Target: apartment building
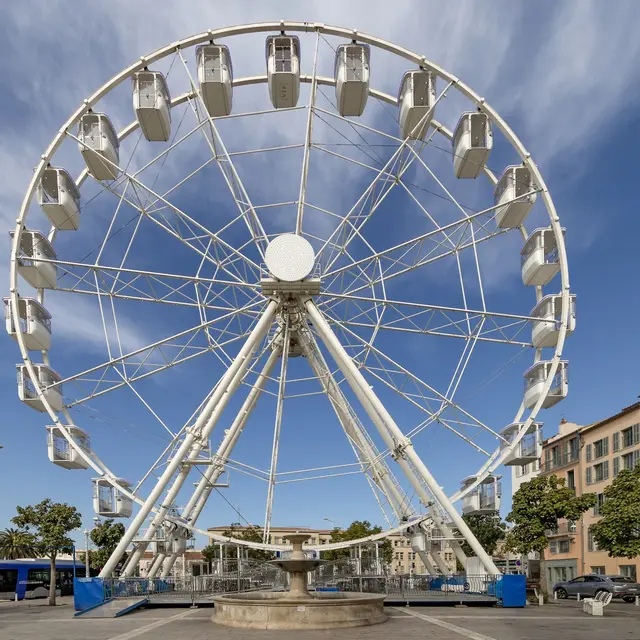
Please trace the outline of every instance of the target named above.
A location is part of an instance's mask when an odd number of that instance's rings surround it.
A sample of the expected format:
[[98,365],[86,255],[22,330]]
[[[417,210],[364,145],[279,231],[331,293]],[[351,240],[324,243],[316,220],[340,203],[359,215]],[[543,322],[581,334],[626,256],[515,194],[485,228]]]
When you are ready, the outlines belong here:
[[[406,575],[426,573],[425,567],[417,553],[412,550],[409,538],[398,533],[387,536],[393,547],[393,557],[392,562],[388,569],[391,574]],[[277,527],[271,526],[270,541],[275,544],[287,543],[285,539],[287,534],[297,532],[308,533],[310,537],[309,543],[313,545],[330,544],[332,529],[318,529],[303,527]],[[439,552],[448,568],[455,571],[456,559],[452,549],[443,541],[433,541],[434,552]],[[229,525],[209,528],[209,532],[220,534],[224,531],[229,529]],[[370,557],[376,552],[371,550],[365,550],[364,552]],[[216,544],[212,538],[210,544]]]
[[632,469],[640,460],[640,401],[614,415],[584,427],[564,421],[560,425],[559,434],[544,441],[541,473],[565,477],[567,486],[574,489],[577,496],[586,493],[595,493],[597,497],[596,506],[585,513],[579,522],[560,521],[556,530],[550,532],[548,548],[545,553],[547,580],[551,584],[587,573],[626,575],[635,579],[640,576],[640,559],[613,558],[598,549],[590,530],[591,525],[598,521],[604,498],[604,490],[623,469]]

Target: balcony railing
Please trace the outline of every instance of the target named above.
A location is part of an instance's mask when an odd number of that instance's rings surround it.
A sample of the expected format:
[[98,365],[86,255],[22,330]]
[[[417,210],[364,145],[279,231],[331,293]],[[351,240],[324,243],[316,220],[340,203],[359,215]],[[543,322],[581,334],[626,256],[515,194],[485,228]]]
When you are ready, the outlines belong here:
[[572,452],[561,455],[557,457],[544,462],[542,466],[543,473],[548,473],[556,469],[578,462],[579,458],[579,454],[576,452]]
[[565,537],[563,538],[571,537],[577,535],[576,524],[574,523],[563,522],[558,524],[556,528],[552,530],[545,531],[547,538],[558,538]]

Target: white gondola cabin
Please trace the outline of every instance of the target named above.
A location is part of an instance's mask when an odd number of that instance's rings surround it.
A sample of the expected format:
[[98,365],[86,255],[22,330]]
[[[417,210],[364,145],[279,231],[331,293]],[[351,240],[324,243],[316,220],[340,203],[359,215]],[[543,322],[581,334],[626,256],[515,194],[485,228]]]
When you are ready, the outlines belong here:
[[[532,342],[534,347],[539,348],[551,348],[557,345],[561,322],[562,298],[561,294],[552,294],[543,297],[531,312],[532,316],[540,319],[533,322],[532,333]],[[566,336],[570,334],[575,330],[576,318],[576,297],[574,293],[570,295],[569,313]]]
[[[501,484],[500,480],[501,476],[489,475],[461,499],[462,514],[479,514],[488,513],[499,511],[501,503]],[[470,476],[462,480],[462,490],[471,485],[477,480],[477,476]]]
[[543,286],[549,283],[560,270],[556,238],[552,228],[537,228],[530,234],[521,251],[522,279],[524,284],[530,286]]
[[49,166],[44,171],[37,188],[37,194],[39,205],[54,227],[59,230],[77,230],[80,222],[80,194],[74,181],[66,170]]
[[19,328],[15,324],[12,311],[13,307],[11,298],[4,298],[6,326],[7,333],[16,340],[18,330],[22,333],[25,346],[29,351],[47,351],[51,343],[51,315],[35,298],[18,298],[18,316]]
[[[56,265],[42,260],[55,260],[57,256],[50,242],[40,231],[24,229],[20,237],[20,242],[18,258],[18,272],[33,288],[40,288],[55,289],[57,282],[57,270]],[[9,236],[14,237],[13,230]]]
[[[523,436],[504,460],[503,464],[506,466],[519,466],[534,462],[540,458],[542,454],[542,424],[533,422],[529,427]],[[516,436],[523,427],[524,423],[513,423],[501,430],[500,434],[505,438],[507,442],[502,442],[500,447],[504,449],[512,443]]]
[[201,97],[209,115],[213,117],[227,116],[231,113],[233,93],[233,71],[230,53],[226,45],[207,44],[198,46],[196,50],[197,71]]
[[[544,387],[548,379],[552,363],[551,361],[538,361],[524,373],[525,385],[524,404],[527,409],[533,408],[543,394]],[[542,408],[548,408],[554,405],[566,397],[568,392],[568,361],[560,361],[555,375],[550,386],[549,390],[542,403]]]
[[[94,511],[100,516],[115,518],[121,517],[126,518],[131,516],[132,510],[132,499],[125,495],[105,478],[93,478],[94,487],[93,500]],[[126,490],[130,490],[131,484],[127,481],[117,477],[115,481]]]
[[494,190],[494,204],[503,206],[497,206],[495,216],[498,228],[515,228],[522,225],[536,200],[537,195],[532,177],[528,168],[521,165],[513,165],[506,168]]
[[453,161],[456,178],[475,179],[483,169],[487,161],[493,145],[493,138],[490,121],[486,113],[476,112],[464,112],[457,123],[452,141],[453,149]]
[[115,180],[119,174],[118,166],[119,162],[119,141],[115,130],[107,115],[101,113],[87,112],[80,119],[78,130],[79,148],[90,174],[97,180]]
[[336,50],[334,69],[336,85],[336,96],[338,111],[343,116],[361,116],[368,100],[370,77],[370,49],[368,45],[352,43],[339,45]]
[[273,105],[276,109],[296,106],[299,96],[300,74],[300,42],[297,36],[278,35],[280,36],[268,36],[266,41],[267,74],[270,97]]
[[[67,469],[87,469],[89,465],[82,456],[69,442],[63,433],[62,428],[56,425],[46,426],[48,433],[47,439],[48,445],[48,456],[50,461],[57,465]],[[70,425],[66,427],[72,439],[85,454],[91,455],[90,440],[88,434],[77,426]]]
[[143,70],[133,74],[132,78],[133,102],[133,108],[141,130],[148,141],[165,142],[169,140],[171,129],[171,98],[166,80],[162,72]]
[[[61,411],[63,406],[62,391],[62,385],[58,384],[62,378],[52,368],[47,365],[41,364],[33,364],[42,395],[53,411]],[[38,395],[35,385],[29,374],[26,364],[16,365],[17,371],[17,382],[19,399],[26,404],[40,412],[46,412],[47,410],[42,397]]]
[[435,79],[432,72],[424,69],[418,69],[405,72],[400,86],[398,98],[399,104],[399,115],[400,133],[402,138],[418,139],[422,140],[426,135],[434,115],[435,95]]

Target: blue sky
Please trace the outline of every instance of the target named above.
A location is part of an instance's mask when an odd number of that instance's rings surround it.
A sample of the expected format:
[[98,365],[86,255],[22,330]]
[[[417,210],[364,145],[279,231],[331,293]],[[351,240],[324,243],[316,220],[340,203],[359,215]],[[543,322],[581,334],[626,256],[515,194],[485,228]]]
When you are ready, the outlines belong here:
[[[637,91],[640,9],[635,2],[538,2],[535,11],[508,3],[395,2],[392,13],[388,4],[321,2],[308,4],[304,16],[293,2],[237,3],[221,10],[206,2],[116,2],[89,10],[80,2],[42,2],[37,17],[32,6],[14,4],[0,10],[0,77],[5,90],[0,119],[1,215],[6,230],[11,227],[34,166],[57,129],[81,100],[131,61],[167,43],[207,28],[286,17],[355,27],[425,54],[481,93],[505,117],[538,162],[565,227],[572,289],[577,294],[578,324],[564,351],[570,362],[570,390],[567,400],[542,414],[546,437],[555,433],[560,417],[585,424],[614,413],[638,396],[638,231],[634,145],[640,142]],[[46,461],[45,417],[20,404],[16,396],[14,366],[19,358],[17,345],[5,337],[1,352],[0,383],[5,418],[0,434],[0,527],[7,526],[17,504],[33,503],[47,497],[77,505],[87,526],[92,519],[90,472],[67,472]],[[73,414],[78,424],[90,432],[96,452],[116,473],[136,482],[167,443],[165,431],[130,391],[125,389],[106,395]],[[358,517],[385,524],[360,475],[277,486],[273,524],[328,527],[325,517],[345,524]],[[456,398],[479,419],[497,430],[509,422],[521,401],[522,373],[532,361],[532,352],[521,354],[500,376],[487,384],[494,371],[516,354],[516,347],[478,346]],[[282,470],[352,462],[352,456],[326,399],[316,396],[286,402],[280,458]],[[52,365],[65,376],[105,361],[105,342],[94,298],[58,293],[47,304],[53,313]],[[173,431],[180,428],[223,371],[215,356],[206,355],[135,386]],[[522,286],[519,275],[519,239],[513,234],[490,241],[479,253],[489,309],[527,314],[533,305],[533,293]],[[408,341],[385,333],[375,345],[444,392],[461,346],[460,341],[413,335]],[[253,203],[281,202],[297,198],[300,150],[278,151],[277,163],[248,155],[236,163]],[[125,352],[194,325],[193,309],[124,302],[117,309]],[[219,128],[230,151],[302,142],[306,114],[302,111],[226,122]],[[439,426],[416,437],[417,450],[448,493],[479,466],[483,458]],[[334,211],[347,210],[366,186],[367,172],[313,154],[308,200]],[[251,522],[262,524],[266,484],[234,472],[223,498],[215,493],[198,523],[204,528],[240,519],[229,503]],[[234,211],[219,172],[211,168],[175,192],[171,202],[212,228]],[[134,241],[136,268],[194,274],[198,256],[150,225]],[[394,285],[397,297],[434,304],[459,304],[456,270],[444,260],[437,267]],[[80,232],[59,236],[58,256],[77,261],[101,243],[115,199],[106,193],[87,206]],[[406,196],[395,191],[371,222],[369,240],[381,248],[424,223]],[[260,403],[234,453],[234,459],[263,468],[268,467],[275,401],[269,396]],[[458,189],[459,200],[480,209],[491,205],[488,184],[455,184],[447,154],[435,148],[424,156],[444,183]],[[236,77],[263,73],[263,35],[230,41]],[[162,175],[167,188],[205,158],[207,150],[196,137],[172,155]],[[372,85],[394,94],[406,63],[373,56]],[[420,421],[420,413],[376,382],[374,387],[405,431]],[[103,105],[119,129],[132,120],[128,82],[123,84]],[[268,108],[265,86],[236,91],[234,110]],[[370,101],[364,121],[395,134],[392,118],[386,109]],[[515,159],[498,140],[488,164],[497,171]],[[233,398],[211,440],[216,446],[243,398]],[[419,199],[442,220],[452,213],[442,201],[423,191]],[[270,233],[286,228],[293,211],[282,206],[268,221]],[[74,144],[65,145],[61,158],[74,176],[82,166]],[[451,127],[464,104],[451,97],[438,114]],[[471,306],[478,303],[478,287],[473,281],[473,263],[462,257]],[[105,264],[120,258],[130,227],[105,252]],[[321,43],[320,73],[331,75],[330,44]],[[175,95],[184,89],[185,77],[172,67],[169,83]],[[303,64],[309,73],[314,39],[304,39]],[[8,288],[8,240],[0,245],[4,261],[0,269]],[[306,213],[312,229],[326,229],[326,217]],[[316,121],[316,135],[338,140],[326,123]],[[33,206],[28,224],[45,230],[42,215]],[[234,226],[227,241],[242,243],[247,237]],[[293,376],[307,375],[303,361],[291,362]],[[536,205],[531,220],[543,225],[542,210]],[[127,220],[136,212],[124,205],[119,220]],[[133,138],[123,146],[123,157],[136,144]],[[84,202],[97,190],[87,182]],[[174,128],[184,112],[174,110]],[[300,104],[304,104],[309,90],[302,88]],[[147,145],[137,157],[151,157]],[[492,438],[477,440],[489,448]],[[504,492],[510,494],[507,469]],[[193,50],[184,55],[193,64]],[[416,169],[410,179],[422,180]]]

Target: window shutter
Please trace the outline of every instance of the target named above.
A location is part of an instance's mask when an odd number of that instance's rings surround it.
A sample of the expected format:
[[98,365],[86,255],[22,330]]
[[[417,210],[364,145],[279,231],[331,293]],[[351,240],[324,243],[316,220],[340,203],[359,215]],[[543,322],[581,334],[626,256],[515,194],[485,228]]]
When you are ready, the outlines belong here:
[[640,441],[640,423],[638,423],[633,425],[632,430],[633,440],[633,444],[638,444]]
[[591,467],[587,467],[587,484],[591,484]]
[[640,450],[637,450],[633,452],[633,469],[640,461]]
[[608,436],[603,439],[603,455],[608,455],[609,451],[609,438]]
[[589,462],[592,460],[592,446],[591,444],[587,444],[586,447],[586,461]]
[[613,451],[616,452],[620,449],[620,432],[615,432],[612,437],[613,441]]
[[609,462],[610,461],[606,460],[602,462],[603,468],[603,480],[604,480],[608,479],[609,475]]
[[620,459],[619,457],[615,457],[613,461],[613,477],[615,478],[619,474],[620,466]]

